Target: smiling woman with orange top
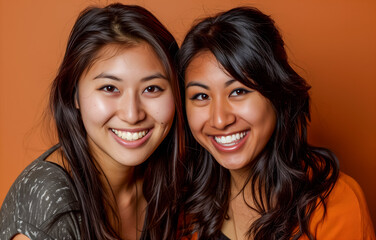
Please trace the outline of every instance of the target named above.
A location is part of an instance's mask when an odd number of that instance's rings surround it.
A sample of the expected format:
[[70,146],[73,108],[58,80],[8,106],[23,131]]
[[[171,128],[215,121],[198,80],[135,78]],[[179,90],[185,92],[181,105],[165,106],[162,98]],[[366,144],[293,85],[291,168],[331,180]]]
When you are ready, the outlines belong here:
[[180,225],[182,239],[371,239],[375,237],[364,196],[358,184],[350,177],[339,171],[338,163],[334,154],[325,148],[313,147],[307,143],[307,124],[310,119],[310,98],[308,92],[310,86],[289,65],[282,38],[270,17],[254,8],[239,7],[202,20],[189,31],[181,47],[180,54],[180,74],[184,78],[186,115],[192,135],[190,139],[190,149],[194,149],[187,158],[187,177],[185,197]]

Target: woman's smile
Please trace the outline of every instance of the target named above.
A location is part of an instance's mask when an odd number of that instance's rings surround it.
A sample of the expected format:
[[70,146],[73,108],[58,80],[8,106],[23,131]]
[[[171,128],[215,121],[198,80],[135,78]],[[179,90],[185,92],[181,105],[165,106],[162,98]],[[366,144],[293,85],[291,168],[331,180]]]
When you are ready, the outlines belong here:
[[115,133],[115,135],[122,139],[126,141],[136,141],[136,140],[144,138],[149,131],[149,129],[143,130],[137,130],[129,131],[123,130],[111,129],[111,131]]
[[150,129],[128,131],[112,129],[111,130],[116,141],[126,148],[136,148],[140,147],[147,142],[147,140],[151,137],[152,133],[152,128]]
[[221,135],[211,136],[211,139],[214,146],[215,147],[220,151],[227,152],[231,152],[239,150],[243,145],[246,141],[248,137],[248,132],[250,131],[243,131],[235,133],[226,135]]

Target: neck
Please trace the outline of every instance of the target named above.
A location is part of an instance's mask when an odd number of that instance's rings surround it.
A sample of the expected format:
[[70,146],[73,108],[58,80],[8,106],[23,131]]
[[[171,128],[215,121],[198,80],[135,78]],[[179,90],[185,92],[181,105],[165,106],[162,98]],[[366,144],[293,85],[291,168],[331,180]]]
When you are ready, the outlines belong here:
[[[147,204],[142,192],[143,180],[143,176],[138,176],[137,166],[133,167],[125,166],[115,161],[109,161],[109,159],[95,157],[97,163],[102,171],[101,178],[103,184],[110,199],[112,199],[111,204],[118,213],[120,218],[120,231],[119,233],[122,239],[137,239],[141,236],[146,208]],[[115,222],[111,223],[116,226]]]
[[100,176],[103,185],[107,191],[107,194],[113,194],[116,199],[125,193],[134,194],[134,185],[138,179],[136,168],[138,167],[132,166],[126,166],[121,164],[105,154],[100,154],[100,157],[98,154],[94,156],[96,167],[101,171]]
[[251,189],[251,184],[246,182],[249,176],[249,169],[247,170],[230,170],[231,176],[231,193],[229,201],[229,208],[227,213],[229,217],[229,219],[225,221],[222,226],[222,232],[226,235],[231,239],[243,240],[244,239],[249,239],[248,231],[253,222],[259,217],[258,212],[252,209],[256,207],[254,200]]
[[[255,185],[255,186],[252,185],[251,179],[248,183],[247,181],[249,176],[249,170],[238,171],[234,171],[230,170],[231,176],[231,196],[230,200],[240,196],[243,200],[243,194],[244,196],[244,200],[251,206],[255,206],[254,198],[256,198],[258,202],[261,202],[260,196],[258,194],[259,190],[261,190],[261,194],[263,199],[265,199],[265,191],[264,186],[260,186],[256,178]],[[256,195],[254,196],[253,197],[252,190],[253,186],[255,190]]]
[[135,167],[113,166],[102,167],[103,174],[101,176],[102,181],[107,190],[111,190],[114,195],[116,199],[117,198],[126,193],[132,194],[134,191],[134,185],[138,182],[140,182],[136,173]]
[[230,170],[231,178],[231,198],[232,198],[239,194],[242,190],[246,191],[247,189],[248,188],[243,186],[245,185],[250,172],[247,170]]

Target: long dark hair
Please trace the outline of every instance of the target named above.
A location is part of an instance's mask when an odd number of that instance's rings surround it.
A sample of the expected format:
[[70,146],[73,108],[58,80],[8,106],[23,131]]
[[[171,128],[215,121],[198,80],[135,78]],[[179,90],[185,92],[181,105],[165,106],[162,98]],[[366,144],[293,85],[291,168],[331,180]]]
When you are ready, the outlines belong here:
[[[247,86],[258,91],[272,103],[276,113],[277,121],[274,133],[260,155],[252,161],[247,181],[243,188],[250,186],[253,198],[256,205],[254,209],[261,215],[249,228],[248,235],[256,239],[296,239],[305,234],[312,240],[315,236],[309,232],[309,222],[313,212],[319,204],[325,205],[325,199],[332,189],[338,177],[339,171],[337,159],[329,150],[311,146],[307,143],[307,124],[310,119],[310,99],[308,91],[310,87],[303,78],[296,73],[289,64],[283,40],[272,19],[255,8],[239,7],[202,20],[191,28],[184,40],[180,50],[179,70],[182,79],[190,62],[199,52],[210,51],[227,72],[235,79]],[[193,221],[193,230],[198,232],[199,239],[216,239],[219,234],[229,206],[230,174],[228,170],[219,165],[211,155],[189,136],[190,147],[197,150],[186,158],[188,172],[187,179],[187,191],[184,208],[184,213]],[[188,230],[192,229],[187,222]]]
[[[86,131],[81,118],[80,111],[75,108],[75,97],[77,84],[84,71],[95,61],[96,55],[100,49],[109,44],[127,45],[142,42],[148,43],[160,58],[172,87],[175,99],[176,112],[173,125],[169,133],[160,146],[138,172],[144,176],[143,193],[148,205],[146,215],[142,239],[171,239],[174,235],[176,218],[175,213],[175,203],[178,192],[175,188],[175,183],[180,174],[177,170],[177,165],[182,152],[178,145],[178,138],[184,136],[182,132],[182,112],[175,62],[178,50],[178,46],[174,38],[162,24],[148,11],[142,7],[117,4],[111,4],[104,8],[90,7],[81,12],[70,34],[64,58],[53,83],[50,98],[50,106],[56,125],[60,145],[68,164],[68,168],[77,191],[82,211],[82,218],[81,231],[82,239],[120,239],[119,215],[112,204],[113,200],[111,194],[105,194],[105,183],[101,182],[100,177],[103,172],[96,166],[95,161],[89,150]],[[106,209],[110,209],[111,213],[106,213]],[[115,222],[116,226],[111,226],[111,222]]]

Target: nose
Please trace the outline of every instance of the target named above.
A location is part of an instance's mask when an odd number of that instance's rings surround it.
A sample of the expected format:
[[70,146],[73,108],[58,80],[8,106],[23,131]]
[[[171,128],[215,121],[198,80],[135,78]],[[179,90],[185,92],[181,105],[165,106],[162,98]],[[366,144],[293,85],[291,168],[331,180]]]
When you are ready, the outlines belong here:
[[118,111],[118,115],[120,119],[130,124],[135,124],[145,119],[146,115],[139,98],[136,93],[127,93],[122,96],[120,101],[119,102]]
[[213,101],[210,107],[210,124],[213,128],[220,129],[224,129],[226,128],[235,122],[236,118],[235,114],[234,114],[230,105],[227,100],[216,99],[218,100],[213,100]]

